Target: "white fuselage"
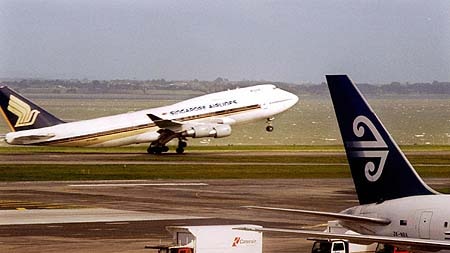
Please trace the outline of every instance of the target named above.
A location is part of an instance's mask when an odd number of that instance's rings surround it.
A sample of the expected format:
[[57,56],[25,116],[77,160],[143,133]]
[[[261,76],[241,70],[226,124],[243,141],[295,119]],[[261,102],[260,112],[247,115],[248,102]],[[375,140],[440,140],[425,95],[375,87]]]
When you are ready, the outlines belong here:
[[73,122],[42,128],[9,133],[4,137],[9,144],[28,145],[80,146],[91,146],[95,147],[102,146],[118,146],[141,143],[149,143],[158,139],[159,135],[157,126],[149,119],[148,114],[156,115],[161,118],[171,120],[185,124],[225,124],[230,125],[267,118],[284,111],[291,107],[298,101],[298,97],[271,84],[266,84],[214,93],[186,100],[172,105],[111,116]]
[[450,195],[424,195],[422,196],[415,196],[385,201],[379,204],[371,204],[358,206],[350,208],[342,212],[355,215],[388,219],[392,222],[386,226],[380,225],[381,226],[362,224],[358,224],[351,222],[339,221],[343,225],[358,233],[384,236],[401,237],[427,239],[435,240],[450,241]]

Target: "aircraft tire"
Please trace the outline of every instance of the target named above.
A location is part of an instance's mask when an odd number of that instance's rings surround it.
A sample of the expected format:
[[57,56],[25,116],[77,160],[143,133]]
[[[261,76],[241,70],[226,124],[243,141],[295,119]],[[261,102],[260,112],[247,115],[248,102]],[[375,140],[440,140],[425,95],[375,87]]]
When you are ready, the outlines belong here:
[[266,129],[267,132],[272,132],[274,129],[274,127],[272,126],[267,126]]
[[178,147],[183,148],[187,147],[187,143],[183,141],[181,141],[178,143]]
[[158,154],[156,155],[163,153],[163,152],[167,152],[169,150],[168,147],[164,146],[165,147],[154,146],[153,147],[149,147],[147,150],[148,153],[151,154]]
[[179,154],[183,154],[184,152],[184,148],[179,147],[176,149],[176,153]]

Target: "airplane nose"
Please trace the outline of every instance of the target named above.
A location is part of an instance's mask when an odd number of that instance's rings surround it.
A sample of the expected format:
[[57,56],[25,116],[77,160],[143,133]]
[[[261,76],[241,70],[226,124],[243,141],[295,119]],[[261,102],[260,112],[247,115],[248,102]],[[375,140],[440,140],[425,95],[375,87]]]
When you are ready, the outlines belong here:
[[285,91],[286,92],[288,107],[291,107],[296,104],[299,100],[298,96],[292,93]]

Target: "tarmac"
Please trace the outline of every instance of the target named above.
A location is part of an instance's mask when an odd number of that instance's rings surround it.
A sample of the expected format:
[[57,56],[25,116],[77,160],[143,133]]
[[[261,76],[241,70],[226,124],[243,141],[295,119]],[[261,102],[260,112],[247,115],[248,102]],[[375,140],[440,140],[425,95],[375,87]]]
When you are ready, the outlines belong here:
[[[186,225],[210,225],[251,224],[273,227],[298,229],[307,228],[324,229],[325,220],[305,215],[246,209],[241,206],[256,205],[337,212],[358,204],[351,179],[275,179],[213,180],[138,180],[88,181],[24,182],[0,182],[0,252],[66,252],[94,252],[98,253],[115,252],[147,252],[151,253],[156,251],[143,248],[147,245],[166,244],[171,242],[171,236],[165,231],[165,226]],[[263,253],[280,252],[287,253],[310,252],[311,242],[296,235],[265,233],[263,241]],[[426,178],[425,181],[433,187],[450,187],[450,179],[434,179]],[[32,158],[15,160],[36,162]],[[96,157],[91,160],[106,161]],[[53,154],[60,157],[65,154]],[[68,162],[73,163],[69,156]]]
[[112,209],[100,208],[83,208],[61,209],[32,209],[20,208],[17,210],[4,210],[0,211],[0,225],[20,225],[43,224],[54,224],[77,223],[100,222],[111,222],[134,221],[149,221],[172,220],[201,219],[201,217],[188,216],[184,215],[173,215],[157,213],[141,212]]

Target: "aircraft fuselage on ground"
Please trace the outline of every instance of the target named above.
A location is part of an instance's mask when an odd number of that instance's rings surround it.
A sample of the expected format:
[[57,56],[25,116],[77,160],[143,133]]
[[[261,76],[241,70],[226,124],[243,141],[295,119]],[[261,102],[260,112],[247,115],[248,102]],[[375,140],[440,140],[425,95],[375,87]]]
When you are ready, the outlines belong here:
[[450,241],[450,210],[446,203],[450,203],[450,196],[446,195],[424,195],[407,197],[398,199],[388,200],[378,204],[374,203],[372,204],[362,205],[350,208],[341,213],[367,217],[388,217],[390,223],[387,225],[377,225],[342,221],[340,223],[354,231],[363,234],[373,234],[386,236],[412,238],[430,239],[435,240]]

